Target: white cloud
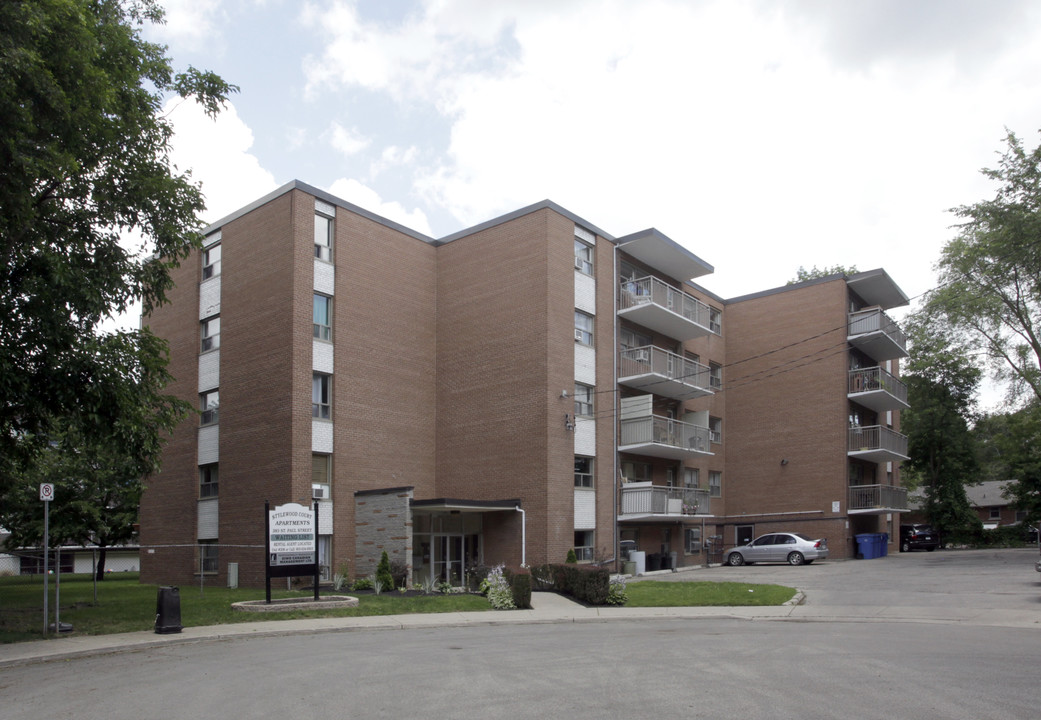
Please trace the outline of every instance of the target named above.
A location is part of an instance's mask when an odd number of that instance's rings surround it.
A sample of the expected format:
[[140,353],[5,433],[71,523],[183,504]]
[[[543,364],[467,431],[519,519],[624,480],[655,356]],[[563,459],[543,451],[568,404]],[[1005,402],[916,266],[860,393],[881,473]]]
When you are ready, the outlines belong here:
[[168,44],[175,42],[188,49],[200,49],[209,41],[218,36],[225,15],[221,0],[163,0],[161,4],[165,11],[165,21],[163,25],[153,27],[148,30],[149,35],[155,35]]
[[334,120],[327,131],[328,142],[339,152],[348,157],[356,155],[366,148],[371,143],[368,139],[364,137],[355,129],[350,129],[346,128]]
[[339,178],[327,188],[327,191],[340,198],[371,212],[424,234],[428,235],[432,234],[426,215],[421,209],[417,208],[406,210],[402,204],[396,201],[384,202],[378,193],[357,180],[348,178]]
[[274,178],[249,151],[253,143],[253,133],[239,117],[232,102],[213,120],[206,116],[201,107],[196,102],[173,98],[165,104],[164,110],[173,124],[175,132],[171,155],[174,164],[181,170],[190,170],[194,181],[200,182],[207,202],[205,219],[211,223],[277,187]]

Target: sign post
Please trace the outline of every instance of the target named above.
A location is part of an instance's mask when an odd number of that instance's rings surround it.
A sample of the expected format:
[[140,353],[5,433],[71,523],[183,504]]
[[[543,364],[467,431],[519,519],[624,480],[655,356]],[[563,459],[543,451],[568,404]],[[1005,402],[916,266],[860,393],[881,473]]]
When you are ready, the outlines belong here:
[[318,502],[314,503],[313,510],[296,503],[291,503],[271,509],[269,503],[265,501],[266,547],[266,603],[271,603],[271,578],[313,575],[314,601],[319,600],[318,525]]
[[45,638],[48,633],[48,620],[49,610],[48,606],[49,594],[49,561],[49,505],[54,496],[54,486],[50,483],[42,483],[40,486],[40,499],[44,504],[44,560],[43,564],[44,584],[44,590],[43,611],[44,623],[43,632]]

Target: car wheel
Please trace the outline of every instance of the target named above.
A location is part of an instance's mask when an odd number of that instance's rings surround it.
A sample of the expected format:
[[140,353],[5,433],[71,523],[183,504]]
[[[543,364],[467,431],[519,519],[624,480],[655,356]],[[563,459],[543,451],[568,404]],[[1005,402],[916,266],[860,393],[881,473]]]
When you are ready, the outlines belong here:
[[809,565],[813,563],[815,561],[811,560],[805,560],[805,565]]
[[801,552],[792,552],[787,556],[787,561],[790,565],[795,566],[803,565],[805,563],[805,559]]
[[909,543],[906,541],[900,544],[900,551],[903,552],[908,552],[910,551],[910,547]]
[[934,546],[926,548],[927,551],[930,552],[934,551],[936,548],[937,547]]
[[737,567],[744,564],[744,560],[743,556],[739,553],[735,552],[730,554],[727,559],[727,564],[733,567]]

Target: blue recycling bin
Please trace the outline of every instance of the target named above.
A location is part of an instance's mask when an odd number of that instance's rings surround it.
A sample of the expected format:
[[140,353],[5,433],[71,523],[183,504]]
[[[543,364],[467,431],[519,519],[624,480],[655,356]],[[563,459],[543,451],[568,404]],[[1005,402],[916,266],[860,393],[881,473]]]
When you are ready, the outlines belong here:
[[880,547],[880,556],[885,558],[888,554],[889,537],[888,533],[881,533],[879,537]]
[[877,534],[871,533],[862,533],[855,536],[857,542],[858,554],[862,559],[874,559],[878,557],[878,547]]

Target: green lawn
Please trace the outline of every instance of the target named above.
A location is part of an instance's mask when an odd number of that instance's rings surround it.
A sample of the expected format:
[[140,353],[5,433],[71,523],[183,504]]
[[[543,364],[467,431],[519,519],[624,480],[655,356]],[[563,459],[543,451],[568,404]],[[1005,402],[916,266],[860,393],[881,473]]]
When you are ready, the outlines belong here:
[[627,584],[628,607],[730,606],[772,606],[781,605],[793,598],[797,591],[793,588],[775,585],[722,582],[669,582],[644,580]]
[[[469,594],[404,596],[392,591],[379,596],[361,595],[357,608],[285,611],[271,614],[236,611],[231,608],[232,602],[264,599],[264,589],[184,586],[179,588],[181,624],[187,627],[314,617],[341,617],[473,611],[487,611],[491,608],[485,597]],[[153,630],[155,622],[157,586],[140,584],[137,573],[110,574],[97,585],[97,603],[94,599],[94,585],[89,575],[62,575],[60,621],[74,625],[74,633],[90,635]],[[702,606],[757,606],[780,605],[792,598],[797,590],[785,586],[705,582],[666,582],[646,580],[628,583],[629,607]],[[0,643],[42,639],[43,576],[0,577]],[[272,598],[298,597],[309,598],[314,593],[273,589]],[[54,578],[50,584],[50,623],[54,620]]]

